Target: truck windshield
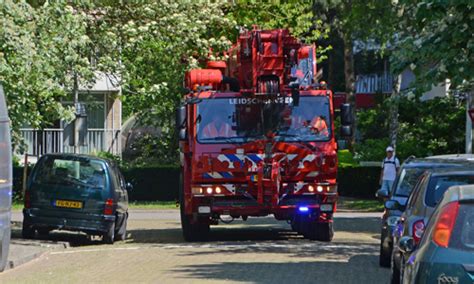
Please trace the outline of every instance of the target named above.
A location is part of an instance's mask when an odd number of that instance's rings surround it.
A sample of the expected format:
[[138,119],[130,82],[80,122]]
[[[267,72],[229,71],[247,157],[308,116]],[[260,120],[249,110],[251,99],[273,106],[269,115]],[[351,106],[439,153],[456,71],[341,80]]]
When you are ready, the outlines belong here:
[[248,98],[232,98],[204,99],[198,103],[197,114],[197,138],[200,143],[240,143],[261,138],[270,133],[274,134],[276,139],[282,141],[328,141],[331,136],[331,128],[329,98],[321,96],[306,96],[300,98],[299,106],[294,106],[292,97],[282,97],[270,99]]

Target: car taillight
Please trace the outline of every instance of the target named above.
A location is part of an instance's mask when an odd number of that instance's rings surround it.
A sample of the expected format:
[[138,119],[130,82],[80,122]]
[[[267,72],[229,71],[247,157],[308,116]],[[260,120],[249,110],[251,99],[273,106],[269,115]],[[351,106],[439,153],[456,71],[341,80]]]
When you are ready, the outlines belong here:
[[24,207],[27,208],[31,208],[31,202],[30,193],[29,191],[25,191],[24,202]]
[[104,211],[104,215],[113,215],[113,199],[107,199],[105,203]]
[[459,206],[459,202],[452,202],[444,206],[436,222],[435,228],[432,237],[434,242],[438,245],[442,247],[448,247],[452,231],[458,214]]
[[413,234],[413,237],[415,244],[418,244],[420,241],[423,235],[425,229],[425,225],[423,220],[418,220],[420,221],[416,221],[413,225],[413,231],[412,229]]

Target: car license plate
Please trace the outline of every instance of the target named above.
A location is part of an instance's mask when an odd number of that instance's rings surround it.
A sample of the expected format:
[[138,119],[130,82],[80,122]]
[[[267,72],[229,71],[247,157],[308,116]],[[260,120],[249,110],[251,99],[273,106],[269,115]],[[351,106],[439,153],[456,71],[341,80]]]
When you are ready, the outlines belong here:
[[83,204],[81,203],[83,202],[75,201],[61,200],[57,200],[56,199],[55,204],[56,207],[69,208],[81,209]]

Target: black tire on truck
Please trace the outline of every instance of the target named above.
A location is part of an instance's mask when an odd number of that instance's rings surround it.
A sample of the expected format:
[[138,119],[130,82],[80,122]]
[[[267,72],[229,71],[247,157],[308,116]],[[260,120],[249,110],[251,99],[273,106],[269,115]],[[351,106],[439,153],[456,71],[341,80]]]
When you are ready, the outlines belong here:
[[328,242],[332,241],[334,234],[333,223],[331,222],[324,223],[315,221],[313,220],[308,220],[305,225],[306,225],[306,229],[304,235],[307,239],[314,240]]
[[191,223],[192,215],[186,215],[184,210],[185,206],[184,201],[184,186],[182,172],[180,175],[179,189],[180,211],[182,231],[184,239],[188,242],[205,241],[208,239],[210,231],[210,225],[205,223],[201,223],[193,224]]

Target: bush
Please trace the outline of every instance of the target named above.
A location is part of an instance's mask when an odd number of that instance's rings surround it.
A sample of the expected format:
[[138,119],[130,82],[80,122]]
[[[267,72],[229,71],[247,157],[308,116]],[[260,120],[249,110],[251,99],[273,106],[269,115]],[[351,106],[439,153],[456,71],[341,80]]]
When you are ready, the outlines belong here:
[[129,198],[132,201],[170,201],[178,199],[179,177],[180,173],[180,168],[176,166],[159,166],[155,167],[146,167],[123,169],[122,172],[126,181],[132,184],[134,188],[130,193]]
[[[126,181],[131,183],[134,187],[129,196],[129,201],[173,201],[178,199],[179,180],[180,168],[176,166],[165,166],[152,167],[130,168],[121,170],[124,176]],[[339,186],[339,193],[344,196],[348,196],[364,198],[374,198],[375,191],[378,189],[378,182],[380,171],[380,167],[347,167],[343,168],[339,168],[338,178]],[[23,167],[14,167],[13,176],[13,200],[19,203],[23,201],[22,189],[23,171]]]
[[381,171],[380,167],[347,167],[345,168],[339,168],[338,175],[338,191],[340,195],[360,198],[364,198],[375,199],[375,193],[379,187],[380,170]]

